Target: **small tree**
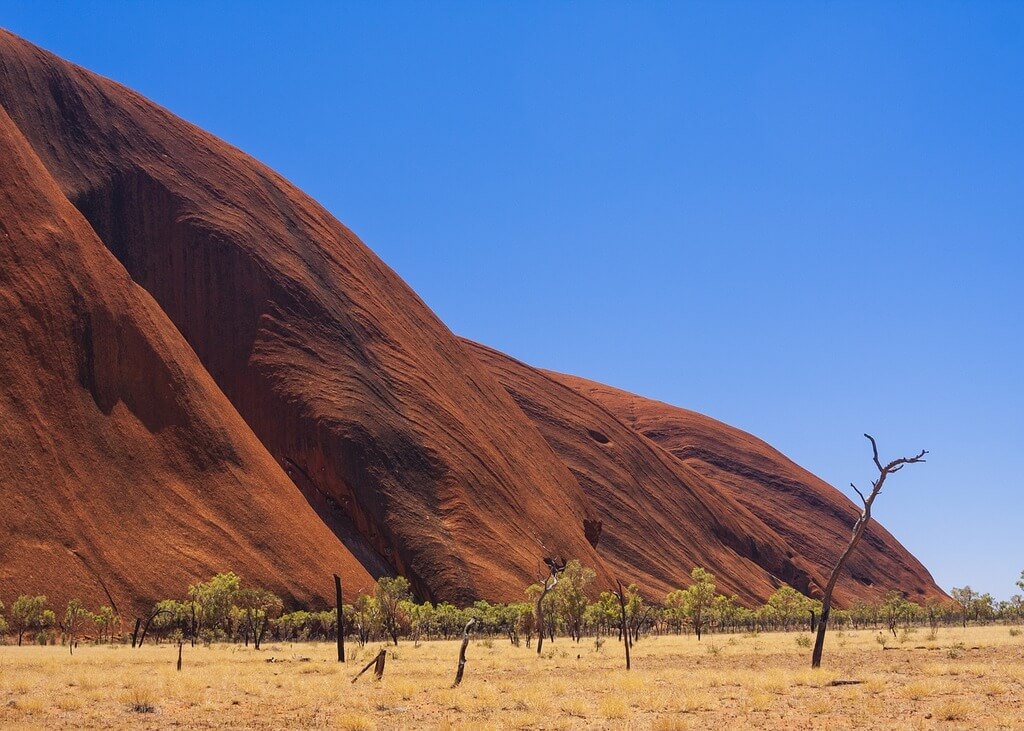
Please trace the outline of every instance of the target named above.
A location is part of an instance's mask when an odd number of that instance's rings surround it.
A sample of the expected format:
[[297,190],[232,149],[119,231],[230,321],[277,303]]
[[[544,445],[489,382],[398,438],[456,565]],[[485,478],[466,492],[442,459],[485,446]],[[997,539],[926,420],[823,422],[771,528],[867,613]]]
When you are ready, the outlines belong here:
[[898,636],[896,629],[902,619],[907,627],[920,607],[909,601],[898,591],[893,590],[887,593],[880,608],[889,630],[894,638]]
[[811,601],[805,596],[788,585],[782,585],[769,598],[765,605],[769,617],[775,621],[784,631],[788,631],[805,617],[813,606]]
[[283,603],[281,599],[268,590],[257,588],[247,588],[238,590],[235,595],[235,605],[240,612],[248,636],[253,637],[254,649],[259,650],[270,621],[280,616],[283,609]]
[[625,588],[626,613],[629,630],[628,636],[630,647],[635,640],[639,639],[640,632],[645,621],[649,616],[651,609],[647,607],[637,584],[631,583]]
[[189,586],[188,596],[196,621],[194,636],[204,636],[210,640],[216,639],[219,634],[231,638],[233,625],[231,611],[235,594],[239,591],[242,579],[232,572],[216,574],[210,580]]
[[880,461],[876,441],[872,436],[864,434],[871,444],[874,464],[878,470],[880,476],[871,483],[872,488],[867,497],[851,482],[851,486],[861,499],[863,504],[863,510],[854,525],[850,542],[839,558],[826,584],[822,599],[822,608],[812,655],[812,668],[820,667],[823,648],[831,607],[832,595],[840,574],[846,563],[856,548],[864,534],[871,519],[871,511],[874,501],[880,493],[888,476],[899,471],[909,464],[923,463],[928,450],[921,450],[916,456],[898,458],[884,465]]
[[67,604],[62,624],[62,628],[67,639],[70,652],[73,655],[75,640],[81,628],[87,623],[93,620],[93,616],[82,604],[78,599],[72,599]]
[[[545,558],[544,562],[549,567],[549,575],[544,581],[537,595],[535,606],[536,626],[538,634],[537,655],[541,654],[545,634],[548,628],[545,618],[545,602],[549,593],[557,586],[560,577],[567,565],[565,561],[560,562],[552,558]],[[528,595],[532,591],[533,586],[527,588]]]
[[682,602],[681,611],[683,616],[691,622],[698,640],[700,641],[703,631],[709,621],[716,594],[715,578],[711,573],[700,567],[695,567],[690,574],[693,584],[682,591]]
[[375,597],[383,628],[391,637],[395,645],[397,645],[399,633],[400,604],[411,597],[410,584],[403,576],[396,577],[381,577],[377,582],[375,589]]
[[942,616],[943,610],[942,602],[934,597],[928,597],[925,601],[923,609],[928,624],[931,632],[930,639],[934,639],[937,633],[940,620]]
[[117,615],[111,607],[107,606],[102,606],[98,612],[93,616],[97,629],[97,633],[99,641],[106,639],[112,643],[113,637],[114,628],[118,621]]
[[553,593],[556,609],[562,618],[571,637],[578,643],[581,639],[584,615],[587,607],[587,589],[596,576],[594,570],[583,566],[580,561],[573,559],[567,563],[556,588]]
[[180,639],[189,636],[192,630],[192,603],[168,599],[157,603],[142,627],[142,632],[138,640],[139,647],[144,642],[145,638],[151,627],[158,638]]
[[0,601],[0,640],[8,633],[9,629],[8,624],[4,616],[4,605],[2,601]]
[[712,616],[719,627],[726,627],[733,626],[738,619],[740,607],[738,604],[738,597],[734,594],[731,598],[721,594],[716,594],[712,607]]
[[684,589],[676,589],[667,593],[663,603],[669,624],[674,627],[678,633],[681,629],[686,618],[685,609],[686,599]]
[[47,598],[45,595],[35,596],[22,595],[17,598],[11,608],[10,626],[12,630],[18,637],[18,646],[22,645],[25,632],[42,631],[46,625]]
[[978,595],[969,585],[960,588],[954,587],[951,591],[951,595],[954,600],[960,609],[963,627],[966,628],[972,611],[975,606],[975,601]]
[[1016,583],[1017,586],[1023,591],[1024,591],[1024,570],[1022,570],[1020,578]]
[[988,621],[994,618],[995,614],[995,600],[988,592],[975,597],[972,607],[972,616],[978,621]]
[[53,642],[54,627],[56,627],[58,623],[56,615],[54,611],[49,609],[44,609],[38,627],[38,631],[36,639],[39,644],[48,644]]

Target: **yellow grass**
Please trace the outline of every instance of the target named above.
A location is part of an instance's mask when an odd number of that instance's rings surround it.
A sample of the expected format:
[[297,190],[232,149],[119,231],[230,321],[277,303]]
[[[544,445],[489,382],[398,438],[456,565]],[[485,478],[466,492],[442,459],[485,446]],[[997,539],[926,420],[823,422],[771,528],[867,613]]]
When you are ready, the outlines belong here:
[[[590,641],[576,645],[560,637],[539,659],[533,651],[501,641],[471,643],[463,686],[452,689],[458,642],[402,643],[388,660],[384,680],[377,683],[369,672],[353,685],[350,678],[376,653],[377,645],[360,650],[360,661],[338,665],[332,645],[268,644],[260,652],[232,646],[185,648],[183,673],[175,672],[176,647],[79,646],[73,658],[61,647],[0,647],[0,728],[235,728],[268,729],[317,728],[360,730],[407,728],[448,729],[556,729],[925,728],[1024,729],[1024,638],[1010,636],[1004,627],[941,630],[935,642],[890,643],[886,651],[875,641],[876,632],[847,632],[827,644],[823,670],[808,669],[809,651],[795,641],[795,634],[711,635],[699,643],[692,637],[647,637],[633,647],[633,671],[625,671],[621,646],[609,641],[599,653]],[[857,679],[860,685],[832,686],[834,679]],[[717,652],[704,649],[713,640]]]

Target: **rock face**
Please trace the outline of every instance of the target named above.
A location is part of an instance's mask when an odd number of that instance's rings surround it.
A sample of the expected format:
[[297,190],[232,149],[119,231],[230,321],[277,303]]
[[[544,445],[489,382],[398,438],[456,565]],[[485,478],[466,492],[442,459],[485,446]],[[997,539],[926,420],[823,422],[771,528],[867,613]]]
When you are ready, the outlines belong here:
[[[595,568],[602,588],[618,579],[637,582],[653,597],[683,583],[692,565],[706,566],[747,602],[762,600],[782,580],[813,594],[837,534],[815,528],[820,505],[796,500],[775,514],[745,493],[794,479],[781,455],[758,473],[729,471],[660,441],[578,382],[547,374],[455,337],[402,281],[328,212],[265,166],[126,89],[0,31],[0,215],[0,337],[6,358],[0,365],[0,498],[7,509],[0,517],[0,599],[28,591],[137,605],[182,593],[188,582],[230,568],[301,603],[327,601],[331,573],[342,572],[350,589],[362,588],[381,573],[404,573],[421,597],[436,600],[519,599],[525,586],[542,578],[545,557],[576,558]],[[886,586],[937,592],[925,570],[880,529],[870,537],[875,554],[899,550],[885,562],[864,558],[842,596],[873,595]],[[708,439],[746,466],[745,443],[720,441],[721,425],[707,419]],[[841,524],[843,499],[826,485],[814,483],[821,500]]]
[[819,594],[825,583],[814,566],[803,561],[785,540],[712,482],[630,428],[603,407],[550,375],[483,346],[464,341],[505,387],[571,471],[599,515],[602,526],[598,552],[614,575],[626,583],[633,580],[659,597],[684,584],[691,568],[702,565],[716,575],[720,591],[734,595],[749,604],[761,601],[784,582],[808,594]]
[[574,556],[603,570],[583,531],[588,505],[576,481],[510,397],[404,283],[325,210],[266,167],[121,86],[89,73],[6,33],[0,36],[0,102],[31,144],[54,180],[136,282],[149,293],[195,352],[203,366],[273,456],[304,489],[336,503],[381,560],[407,576],[423,597],[465,601],[479,596],[520,597],[524,586],[538,579],[544,555]]
[[[703,415],[577,377],[548,373],[553,380],[569,387],[606,409],[637,433],[659,445],[775,530],[825,580],[847,543],[859,510],[841,493],[758,438]],[[891,588],[906,592],[910,600],[920,602],[929,597],[943,597],[926,568],[875,520],[848,563],[834,593],[834,600],[844,607],[857,599],[881,599]]]
[[0,353],[0,498],[0,595],[8,603],[15,594],[33,592],[61,601],[74,596],[115,607],[126,616],[169,594],[180,596],[194,579],[227,569],[270,586],[294,602],[308,603],[330,595],[330,579],[317,566],[334,566],[353,590],[372,581],[366,570],[321,521],[202,368],[194,354],[150,296],[135,284],[59,189],[6,113],[0,108]]

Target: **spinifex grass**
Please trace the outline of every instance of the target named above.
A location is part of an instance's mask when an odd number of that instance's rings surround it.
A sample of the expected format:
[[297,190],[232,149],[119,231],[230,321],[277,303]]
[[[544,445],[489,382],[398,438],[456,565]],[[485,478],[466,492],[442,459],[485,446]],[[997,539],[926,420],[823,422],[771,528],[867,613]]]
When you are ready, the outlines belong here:
[[[707,635],[700,644],[691,636],[644,637],[634,645],[633,670],[627,673],[618,647],[596,651],[592,638],[577,645],[562,637],[546,647],[543,656],[501,640],[471,642],[462,686],[452,689],[459,642],[402,643],[379,683],[369,673],[353,686],[349,681],[362,663],[337,664],[333,644],[266,644],[261,651],[226,645],[185,649],[183,672],[175,672],[176,646],[116,647],[80,645],[73,658],[61,647],[0,647],[0,728],[341,728],[345,729],[632,728],[928,728],[933,727],[1024,728],[1024,641],[1000,627],[941,630],[939,641],[919,648],[909,643],[882,649],[872,631],[845,632],[843,646],[830,645],[821,671],[809,670],[809,652],[795,641],[796,634]],[[832,686],[835,679],[859,679],[859,685]],[[945,650],[954,646],[968,648],[952,659]],[[359,654],[371,658],[379,646],[368,646]],[[704,647],[712,640],[721,651],[709,654]]]

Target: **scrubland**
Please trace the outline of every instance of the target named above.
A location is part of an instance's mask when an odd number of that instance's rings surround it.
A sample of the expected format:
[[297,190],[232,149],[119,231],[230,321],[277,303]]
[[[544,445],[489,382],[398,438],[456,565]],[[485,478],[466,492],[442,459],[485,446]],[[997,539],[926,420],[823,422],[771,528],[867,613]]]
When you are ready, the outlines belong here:
[[[183,671],[176,672],[177,646],[80,645],[72,657],[65,647],[0,647],[0,726],[7,728],[184,728],[483,729],[494,728],[549,729],[830,728],[1024,728],[1024,638],[1004,626],[941,629],[933,640],[924,628],[880,644],[878,631],[830,632],[823,669],[809,670],[808,634],[708,635],[699,643],[693,636],[648,636],[633,645],[633,670],[625,671],[622,645],[612,636],[599,647],[592,638],[576,644],[564,637],[545,645],[543,655],[504,640],[482,638],[471,641],[464,684],[452,689],[459,643],[455,641],[407,642],[390,648],[384,679],[378,683],[369,671],[353,685],[350,681],[381,646],[348,647],[348,663],[337,663],[333,644],[269,644],[259,651],[233,645],[185,647]],[[832,685],[837,679],[862,681],[852,685]]]

